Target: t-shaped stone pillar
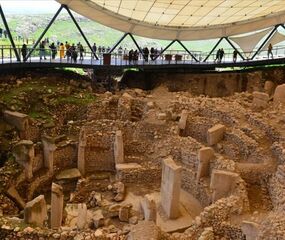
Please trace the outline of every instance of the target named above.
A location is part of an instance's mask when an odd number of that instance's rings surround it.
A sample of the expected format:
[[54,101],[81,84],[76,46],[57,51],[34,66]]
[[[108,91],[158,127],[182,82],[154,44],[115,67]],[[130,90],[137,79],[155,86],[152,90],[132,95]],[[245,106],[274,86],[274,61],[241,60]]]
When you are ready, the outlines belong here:
[[259,224],[255,223],[256,222],[243,221],[241,227],[242,232],[246,235],[246,240],[253,240],[257,239],[259,232]]
[[4,110],[4,120],[9,124],[15,127],[19,131],[19,135],[20,139],[24,139],[26,138],[26,134],[29,126],[29,122],[28,115],[17,112],[14,112],[6,110],[5,112]]
[[120,130],[116,131],[116,132],[114,144],[114,152],[115,164],[120,164],[124,163],[124,150],[123,139],[122,132],[123,131]]
[[24,167],[25,175],[25,176],[27,179],[31,179],[33,176],[33,161],[35,156],[34,145],[32,141],[26,140],[22,140],[16,144],[13,150],[13,154],[17,162]]
[[85,149],[87,144],[86,133],[84,128],[82,128],[80,132],[79,138],[78,151],[78,168],[82,176],[84,176],[86,173],[86,169],[85,171],[86,166],[85,161]]
[[53,183],[52,184],[51,206],[51,228],[54,229],[61,227],[62,220],[63,214],[63,205],[64,201],[63,197],[63,190],[61,186],[57,184]]
[[212,172],[211,179],[210,187],[213,191],[212,200],[212,202],[214,202],[222,198],[227,197],[231,194],[234,189],[236,182],[239,176],[237,173],[230,172],[228,171],[219,170],[215,170]]
[[44,165],[52,174],[53,170],[54,154],[54,152],[56,149],[55,141],[54,138],[48,136],[44,136],[43,135],[42,140],[44,155]]
[[162,165],[162,172],[161,193],[161,205],[168,218],[173,219],[178,218],[179,216],[179,211],[180,193],[181,179],[181,175],[182,167],[181,167],[177,165],[176,164],[171,157],[164,159]]
[[199,162],[197,174],[197,180],[200,180],[200,178],[209,176],[210,168],[210,160],[214,158],[214,150],[210,147],[204,147],[200,149],[198,153],[198,160]]
[[183,131],[184,132],[186,128],[188,115],[188,111],[187,110],[183,110],[181,114],[181,115],[180,119],[178,123],[179,131],[179,135],[183,135]]

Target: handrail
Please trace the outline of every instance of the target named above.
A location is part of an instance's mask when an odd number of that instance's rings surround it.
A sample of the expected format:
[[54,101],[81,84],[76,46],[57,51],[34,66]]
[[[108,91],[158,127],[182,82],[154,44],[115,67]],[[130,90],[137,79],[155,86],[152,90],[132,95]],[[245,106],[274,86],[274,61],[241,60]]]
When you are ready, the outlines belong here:
[[[83,51],[83,60],[80,59],[80,53],[78,52],[78,57],[76,63],[71,58],[67,59],[66,50],[64,52],[65,58],[60,58],[60,53],[59,49],[55,49],[57,54],[54,57],[50,48],[45,48],[44,53],[41,48],[36,48],[31,56],[25,61],[23,60],[23,56],[21,52],[21,48],[15,48],[20,56],[20,62],[16,58],[14,50],[11,46],[3,47],[5,45],[0,45],[0,58],[1,56],[0,64],[11,63],[59,63],[83,65],[114,65],[118,66],[133,65],[149,65],[156,64],[154,65],[177,64],[198,64],[229,63],[233,63],[233,52],[225,52],[223,58],[215,61],[216,57],[216,52],[211,54],[206,62],[202,61],[208,54],[207,52],[195,51],[191,51],[191,52],[199,62],[194,61],[193,57],[185,51],[179,50],[171,50],[165,51],[162,55],[160,54],[153,56],[149,54],[147,62],[142,55],[143,54],[138,53],[137,60],[128,60],[128,53],[126,54],[116,52],[109,54],[96,52],[98,55],[98,60],[95,59],[92,51]],[[255,61],[268,59],[269,58],[285,58],[285,46],[281,47],[277,47],[272,50],[272,55],[268,56],[267,50],[263,50],[258,53],[255,58]],[[235,63],[251,61],[250,57],[257,52],[252,52],[247,52],[243,53],[247,58],[243,61],[238,55]],[[151,57],[154,59],[158,56],[157,60],[152,60]],[[31,49],[27,48],[27,54]],[[39,54],[43,55],[41,60]],[[46,60],[43,58],[45,54]]]

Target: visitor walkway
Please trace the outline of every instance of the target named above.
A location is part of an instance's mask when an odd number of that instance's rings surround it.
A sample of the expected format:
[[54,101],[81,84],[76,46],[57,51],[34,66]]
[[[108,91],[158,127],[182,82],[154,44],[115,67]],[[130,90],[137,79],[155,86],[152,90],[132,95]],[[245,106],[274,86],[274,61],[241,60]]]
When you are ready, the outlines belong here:
[[262,52],[256,57],[253,60],[249,59],[244,60],[238,57],[236,62],[233,62],[232,53],[225,53],[225,55],[221,62],[217,62],[214,60],[216,56],[212,54],[205,60],[203,60],[207,53],[196,52],[195,56],[198,61],[197,61],[190,55],[186,52],[182,51],[176,51],[172,50],[164,53],[163,55],[159,55],[156,59],[152,60],[149,57],[147,62],[140,54],[138,61],[129,61],[126,55],[116,53],[108,54],[98,54],[98,60],[94,58],[93,54],[90,52],[84,52],[84,60],[79,60],[79,56],[76,62],[70,59],[68,62],[67,58],[61,58],[57,55],[53,60],[51,56],[50,50],[46,50],[46,60],[41,60],[37,51],[24,62],[23,59],[17,60],[12,48],[2,47],[0,50],[0,69],[32,68],[68,68],[103,69],[118,69],[137,68],[147,70],[196,70],[206,71],[230,67],[249,67],[270,65],[281,64],[285,64],[285,48],[279,48],[272,54],[274,54],[273,58],[268,59],[266,51]]

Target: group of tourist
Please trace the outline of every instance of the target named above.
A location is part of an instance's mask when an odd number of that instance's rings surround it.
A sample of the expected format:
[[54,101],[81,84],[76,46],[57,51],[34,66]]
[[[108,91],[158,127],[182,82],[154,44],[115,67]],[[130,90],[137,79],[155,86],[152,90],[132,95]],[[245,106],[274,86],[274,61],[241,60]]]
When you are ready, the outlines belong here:
[[[45,61],[47,58],[47,44],[51,54],[51,59],[55,59],[59,51],[59,59],[67,58],[68,63],[70,61],[76,63],[79,55],[79,60],[82,61],[84,60],[84,56],[85,50],[83,46],[80,42],[76,46],[75,43],[71,44],[66,41],[65,44],[58,42],[56,43],[58,44],[52,43],[49,46],[49,41],[47,38],[40,42],[39,49],[39,54],[40,60],[44,59]],[[147,62],[149,59],[154,60],[161,55],[163,49],[159,50],[152,47],[149,51],[148,47],[141,48],[141,51],[131,49],[129,52],[126,47],[124,50],[120,45],[117,52],[119,57],[121,56],[124,60],[128,60],[130,62],[137,62],[140,56]],[[95,54],[97,53],[101,56],[102,54],[110,52],[111,48],[109,47],[99,46],[98,49],[95,42],[92,47],[92,58],[95,58]],[[221,63],[224,57],[225,53],[223,48],[221,48],[216,52],[216,56],[214,60],[215,63]],[[22,56],[24,61],[26,61],[27,54],[28,52],[27,45],[23,44],[21,51]],[[273,58],[273,52],[272,54],[273,49],[272,44],[269,44],[267,52],[267,56]],[[235,49],[233,52],[233,62],[236,63],[237,59],[238,51]]]

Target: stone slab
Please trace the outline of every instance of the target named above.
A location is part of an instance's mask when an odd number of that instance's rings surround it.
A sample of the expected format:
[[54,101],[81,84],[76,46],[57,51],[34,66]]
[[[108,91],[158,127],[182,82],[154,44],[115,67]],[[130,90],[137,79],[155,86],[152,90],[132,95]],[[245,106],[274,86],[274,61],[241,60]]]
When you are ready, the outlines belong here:
[[119,171],[129,170],[134,169],[138,169],[142,168],[142,166],[136,163],[126,163],[122,164],[116,164],[116,170]]
[[214,145],[218,143],[223,139],[225,130],[225,126],[221,124],[218,124],[208,129],[207,134],[207,141],[210,146]]
[[81,174],[79,170],[76,168],[71,168],[73,169],[68,169],[61,171],[57,176],[56,174],[56,179],[59,180],[75,180],[81,178]]

